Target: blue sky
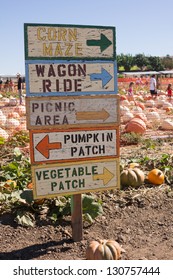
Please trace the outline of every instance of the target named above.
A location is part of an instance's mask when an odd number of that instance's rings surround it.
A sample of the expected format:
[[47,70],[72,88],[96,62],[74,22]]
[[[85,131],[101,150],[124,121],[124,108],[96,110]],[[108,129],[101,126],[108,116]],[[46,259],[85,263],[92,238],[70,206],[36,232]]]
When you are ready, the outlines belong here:
[[99,0],[48,0],[49,1],[41,0],[7,0],[1,1],[0,12],[0,24],[1,28],[0,41],[0,74],[8,74],[12,75],[18,72],[25,74],[24,41],[24,34],[23,29],[24,23],[69,24],[103,26],[116,26],[116,44],[117,54],[137,54],[142,53],[146,55],[159,56],[173,55],[173,0],[105,0],[107,1]]

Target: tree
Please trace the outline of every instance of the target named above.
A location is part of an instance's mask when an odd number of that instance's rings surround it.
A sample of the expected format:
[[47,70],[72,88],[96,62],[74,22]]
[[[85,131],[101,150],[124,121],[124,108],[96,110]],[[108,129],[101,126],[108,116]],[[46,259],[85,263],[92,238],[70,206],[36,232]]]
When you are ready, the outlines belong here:
[[142,71],[145,70],[147,65],[148,65],[148,61],[147,57],[143,54],[138,54],[134,56],[134,61],[135,65],[141,69]]
[[164,70],[164,68],[161,61],[160,57],[153,56],[149,56],[148,58],[148,62],[150,66],[152,69],[149,70],[152,70],[159,71]]
[[134,66],[133,56],[129,54],[125,55],[123,54],[119,54],[121,55],[117,55],[117,62],[118,68],[122,66],[123,66],[125,71],[130,71],[131,67]]
[[173,69],[173,57],[172,57],[168,55],[165,57],[161,58],[162,65],[164,66],[164,69],[171,70],[169,69]]

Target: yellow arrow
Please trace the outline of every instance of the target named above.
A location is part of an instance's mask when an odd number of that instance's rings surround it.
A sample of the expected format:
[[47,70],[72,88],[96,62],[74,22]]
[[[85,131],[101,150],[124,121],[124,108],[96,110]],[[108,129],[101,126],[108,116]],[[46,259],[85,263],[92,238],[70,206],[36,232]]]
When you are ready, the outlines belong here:
[[107,168],[104,167],[103,172],[103,174],[99,174],[93,175],[93,180],[103,180],[103,184],[105,185],[109,183],[108,182],[114,177],[114,174],[110,172]]
[[100,111],[93,112],[95,111],[78,112],[76,114],[76,119],[79,120],[102,120],[104,121],[110,116],[108,112],[104,109],[103,109]]

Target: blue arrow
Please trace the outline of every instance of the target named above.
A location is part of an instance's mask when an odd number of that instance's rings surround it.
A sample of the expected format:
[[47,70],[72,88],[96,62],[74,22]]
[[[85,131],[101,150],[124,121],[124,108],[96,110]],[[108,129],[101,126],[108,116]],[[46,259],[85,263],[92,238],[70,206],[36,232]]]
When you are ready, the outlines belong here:
[[102,80],[102,88],[113,78],[112,75],[110,75],[103,67],[101,70],[101,73],[96,73],[90,74],[90,80],[93,81],[98,80]]

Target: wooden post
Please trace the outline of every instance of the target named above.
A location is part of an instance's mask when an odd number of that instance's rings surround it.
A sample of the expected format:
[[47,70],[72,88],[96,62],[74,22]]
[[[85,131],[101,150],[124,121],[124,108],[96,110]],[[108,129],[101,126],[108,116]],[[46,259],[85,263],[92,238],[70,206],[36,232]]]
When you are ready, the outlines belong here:
[[72,228],[72,237],[74,241],[81,241],[83,238],[83,231],[82,214],[82,198],[81,194],[76,194],[71,197],[71,204]]

